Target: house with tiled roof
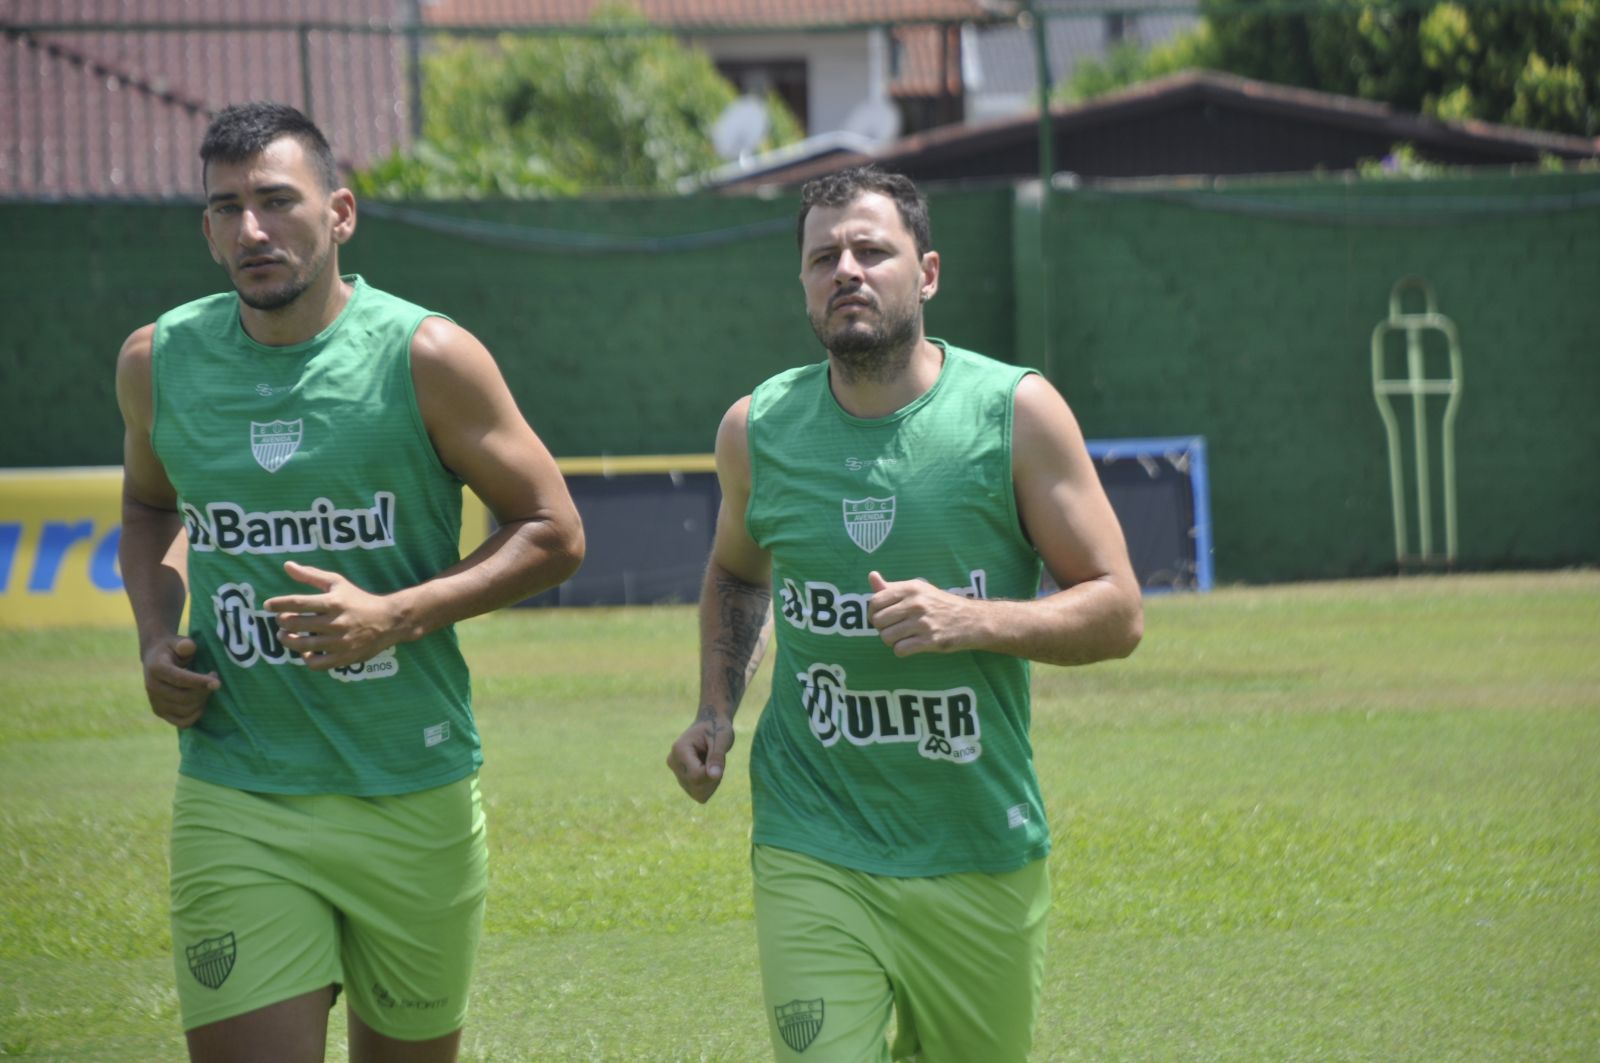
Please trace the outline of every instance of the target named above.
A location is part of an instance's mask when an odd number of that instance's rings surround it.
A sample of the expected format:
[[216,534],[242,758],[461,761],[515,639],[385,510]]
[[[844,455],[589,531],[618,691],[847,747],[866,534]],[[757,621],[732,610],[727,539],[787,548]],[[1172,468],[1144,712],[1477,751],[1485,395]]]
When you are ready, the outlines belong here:
[[[385,31],[403,25],[413,0],[284,0],[269,8],[228,0],[8,0],[0,29],[0,82],[9,98],[0,109],[0,198],[169,198],[195,195],[198,184],[197,146],[211,115],[227,103],[250,99],[278,99],[309,110],[349,162],[380,157],[410,138],[410,38]],[[269,28],[243,27],[247,20]]]
[[[1600,140],[1473,121],[1444,121],[1406,112],[1384,103],[1267,83],[1225,73],[1187,71],[1130,87],[1081,104],[1051,107],[1051,171],[1093,179],[1300,173],[1354,169],[1362,161],[1384,159],[1397,144],[1409,144],[1422,159],[1447,166],[1478,167],[1536,164],[1547,158],[1572,162],[1600,157]],[[726,192],[748,192],[763,186],[791,186],[835,169],[871,162],[921,181],[1034,178],[1040,175],[1040,124],[1035,113],[941,128],[817,160],[798,160],[720,182]]]
[[[846,130],[870,134],[881,131],[884,109],[873,106],[881,101],[893,105],[893,132],[914,132],[963,119],[974,28],[1015,21],[1015,4],[1006,0],[628,0],[647,21],[675,33],[710,56],[723,74],[743,93],[761,96],[774,91],[785,103],[807,133],[814,136]],[[423,17],[431,26],[572,25],[588,22],[609,0],[424,0]]]
[[[0,110],[0,198],[171,198],[195,194],[198,141],[212,113],[229,102],[270,97],[300,106],[324,127],[346,165],[361,166],[409,143],[419,125],[419,58],[442,35],[587,25],[605,0],[284,0],[269,7],[229,0],[10,0],[0,29],[0,83],[14,88],[15,98]],[[1005,0],[632,0],[645,19],[707,52],[731,81],[746,93],[780,95],[810,134],[848,131],[878,137],[927,129],[965,117],[975,29],[1013,20]]]

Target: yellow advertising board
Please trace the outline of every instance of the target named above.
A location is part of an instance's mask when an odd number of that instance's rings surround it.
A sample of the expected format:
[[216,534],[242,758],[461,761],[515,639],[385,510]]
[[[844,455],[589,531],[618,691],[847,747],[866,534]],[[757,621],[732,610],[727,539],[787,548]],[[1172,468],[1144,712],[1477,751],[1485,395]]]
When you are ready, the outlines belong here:
[[124,594],[117,554],[120,537],[121,467],[0,470],[0,629],[71,625],[132,625],[132,615]]
[[[118,558],[121,527],[121,467],[0,469],[0,629],[88,625],[132,626],[132,613],[125,596]],[[463,493],[462,553],[475,549],[486,536],[489,523],[487,511],[471,492]]]

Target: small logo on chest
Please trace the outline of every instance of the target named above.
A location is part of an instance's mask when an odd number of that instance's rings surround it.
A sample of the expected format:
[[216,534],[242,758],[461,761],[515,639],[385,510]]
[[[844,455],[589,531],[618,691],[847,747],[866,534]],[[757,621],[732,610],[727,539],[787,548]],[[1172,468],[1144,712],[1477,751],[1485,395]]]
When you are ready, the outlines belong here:
[[880,547],[891,531],[896,511],[896,496],[884,498],[869,497],[855,500],[843,499],[843,518],[845,529],[851,540],[864,551],[870,554]]
[[303,418],[292,421],[277,420],[264,423],[252,421],[250,427],[251,451],[258,463],[269,473],[274,473],[283,466],[296,451],[301,443],[303,432]]

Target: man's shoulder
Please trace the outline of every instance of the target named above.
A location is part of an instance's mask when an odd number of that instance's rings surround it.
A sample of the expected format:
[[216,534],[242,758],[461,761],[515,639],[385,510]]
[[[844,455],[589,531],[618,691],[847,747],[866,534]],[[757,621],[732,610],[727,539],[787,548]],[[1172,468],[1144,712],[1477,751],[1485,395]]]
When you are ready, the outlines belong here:
[[400,322],[409,330],[425,319],[435,317],[451,320],[448,316],[432,310],[393,292],[371,285],[358,274],[348,274],[343,278],[353,289],[352,301],[356,317],[370,323],[385,322]]
[[231,291],[225,291],[197,298],[173,307],[158,317],[155,326],[158,332],[180,324],[237,311],[237,294]]
[[1006,362],[998,358],[956,345],[944,340],[930,337],[930,341],[941,347],[951,362],[968,370],[1005,377],[1013,377],[1020,378],[1036,371],[1029,367]]
[[785,387],[826,373],[828,364],[825,360],[792,367],[772,375],[762,382],[757,388]]
[[747,426],[759,426],[767,433],[788,426],[810,424],[820,415],[824,397],[828,395],[827,362],[795,367],[771,376],[756,387],[750,395],[746,420]]
[[1038,372],[1027,366],[1013,364],[938,340],[934,340],[945,350],[946,362],[943,374],[942,402],[978,403],[984,409],[993,409],[995,404],[1013,403],[1024,381]]
[[752,393],[752,409],[758,409],[799,393],[808,393],[814,388],[819,378],[825,380],[828,365],[826,361],[793,367],[770,376],[756,387]]
[[358,274],[349,274],[345,278],[359,294],[363,302],[375,306],[421,314],[432,315],[434,312],[402,296],[396,294],[386,289],[377,287],[371,284]]

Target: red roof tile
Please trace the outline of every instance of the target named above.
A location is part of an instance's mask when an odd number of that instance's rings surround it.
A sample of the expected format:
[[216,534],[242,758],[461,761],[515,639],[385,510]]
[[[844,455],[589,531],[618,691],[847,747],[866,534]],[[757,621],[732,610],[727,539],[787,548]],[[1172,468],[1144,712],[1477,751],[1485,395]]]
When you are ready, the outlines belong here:
[[[16,102],[0,108],[0,197],[180,197],[198,194],[198,143],[211,114],[229,103],[269,98],[302,107],[323,127],[341,160],[360,166],[410,142],[409,37],[373,31],[404,25],[408,0],[282,0],[264,9],[248,9],[238,0],[11,0],[6,13],[10,31],[0,38],[0,84],[15,90]],[[976,0],[632,0],[649,20],[673,29],[795,27],[993,18]],[[584,23],[602,0],[422,0],[423,18],[432,26]],[[900,26],[905,51],[893,91],[900,95],[937,94],[941,68],[956,93],[960,85],[959,51],[944,68],[938,28]],[[267,22],[277,29],[251,28],[245,22]]]
[[[342,159],[365,162],[408,140],[403,39],[349,30],[265,30],[237,28],[240,4],[226,0],[13,0],[10,21],[13,26],[46,25],[45,30],[9,33],[0,39],[0,84],[17,87],[18,105],[0,108],[0,196],[139,197],[189,196],[198,194],[198,144],[211,114],[228,104],[253,99],[276,99],[307,109],[324,129]],[[327,24],[386,23],[403,5],[397,0],[285,0],[271,12],[280,25],[298,20]],[[205,29],[72,30],[70,24],[178,24],[211,23]],[[301,74],[301,50],[309,61],[308,75]]]
[[[995,16],[978,0],[732,0],[631,0],[631,4],[651,23],[679,29],[687,27],[819,26],[939,20],[986,21]],[[435,25],[476,24],[569,24],[586,22],[607,0],[424,0],[424,20]]]

